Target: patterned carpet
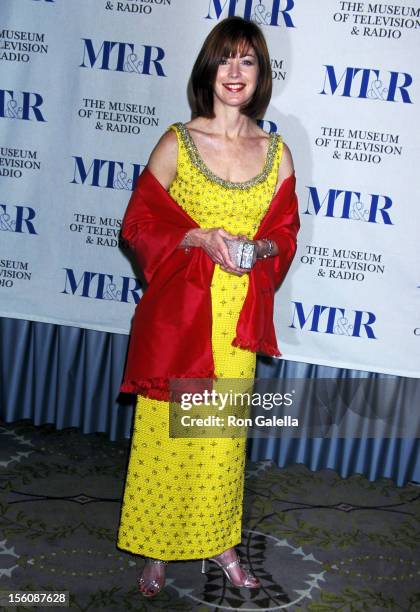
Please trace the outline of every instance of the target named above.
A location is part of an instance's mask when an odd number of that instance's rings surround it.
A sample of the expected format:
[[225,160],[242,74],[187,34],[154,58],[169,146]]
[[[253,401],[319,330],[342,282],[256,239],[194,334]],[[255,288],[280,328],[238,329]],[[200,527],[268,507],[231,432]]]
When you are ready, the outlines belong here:
[[176,562],[169,565],[167,587],[155,599],[145,600],[136,590],[136,577],[144,561],[116,549],[115,542],[129,442],[112,443],[103,434],[83,435],[75,429],[57,431],[51,426],[35,427],[25,421],[11,425],[0,422],[0,591],[19,590],[70,591],[70,609],[81,611],[169,610],[202,612],[216,610],[279,610],[321,612],[373,611],[394,610],[406,612],[420,611],[420,486],[411,484],[399,489],[388,478],[372,483],[360,475],[344,480],[331,470],[312,472],[300,464],[281,470],[270,462],[249,463],[246,472],[243,541],[238,550],[262,581],[262,589],[250,591],[230,587],[220,570],[211,564],[207,575],[200,574],[200,561]]

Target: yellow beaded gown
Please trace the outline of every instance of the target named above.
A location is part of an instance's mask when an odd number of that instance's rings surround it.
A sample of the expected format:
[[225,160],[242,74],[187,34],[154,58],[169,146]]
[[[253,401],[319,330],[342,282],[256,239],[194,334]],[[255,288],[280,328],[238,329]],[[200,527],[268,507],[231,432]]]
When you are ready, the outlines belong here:
[[[120,548],[134,553],[164,560],[197,559],[216,555],[241,542],[245,452],[246,438],[169,438],[169,403],[139,396],[136,404],[129,461],[123,499],[117,544]],[[281,137],[271,133],[265,165],[259,175],[245,182],[237,183],[224,180],[214,175],[202,160],[187,127],[181,122],[168,127],[176,132],[178,143],[177,173],[167,192],[203,228],[222,227],[234,234],[243,234],[252,239],[273,197],[283,150]],[[231,345],[240,311],[247,292],[249,275],[239,277],[225,272],[216,264],[211,286],[212,314],[212,345],[216,377],[253,379],[255,372],[256,354]]]

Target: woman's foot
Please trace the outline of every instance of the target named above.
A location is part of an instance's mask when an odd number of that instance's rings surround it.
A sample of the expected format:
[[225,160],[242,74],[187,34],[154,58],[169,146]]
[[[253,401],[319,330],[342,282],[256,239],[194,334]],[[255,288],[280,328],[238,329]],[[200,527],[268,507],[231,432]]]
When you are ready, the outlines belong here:
[[141,575],[138,580],[138,587],[140,592],[146,597],[153,597],[158,594],[165,584],[165,567],[168,562],[155,559],[146,558],[146,562]]
[[258,578],[248,570],[242,567],[239,561],[239,558],[234,548],[230,548],[222,553],[213,557],[213,558],[223,570],[233,586],[241,587],[242,586],[250,588],[257,588],[260,586],[260,582]]

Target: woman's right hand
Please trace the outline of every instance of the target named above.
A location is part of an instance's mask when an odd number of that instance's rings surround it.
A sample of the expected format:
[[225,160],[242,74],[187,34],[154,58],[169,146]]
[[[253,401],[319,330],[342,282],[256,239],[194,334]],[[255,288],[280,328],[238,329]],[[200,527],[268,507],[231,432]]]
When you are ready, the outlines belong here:
[[219,264],[221,268],[227,272],[241,276],[244,274],[244,270],[236,266],[229,255],[229,251],[224,239],[237,240],[238,236],[230,233],[222,228],[214,228],[208,229],[196,228],[188,232],[188,243],[192,246],[202,247],[215,264]]

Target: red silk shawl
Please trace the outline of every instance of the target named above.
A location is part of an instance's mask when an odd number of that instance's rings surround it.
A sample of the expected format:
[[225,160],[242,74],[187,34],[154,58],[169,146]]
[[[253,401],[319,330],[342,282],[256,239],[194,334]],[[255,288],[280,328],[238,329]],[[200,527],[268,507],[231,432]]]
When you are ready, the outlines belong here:
[[[121,391],[163,400],[169,400],[169,379],[188,378],[215,378],[211,341],[212,335],[212,314],[210,286],[215,264],[201,247],[191,248],[189,252],[177,247],[188,230],[199,226],[178,204],[146,167],[138,179],[122,221],[121,236],[132,250],[147,282],[148,286],[136,307],[133,320],[127,360]],[[265,259],[259,259],[249,274],[248,290],[238,320],[232,345],[272,356],[281,356],[277,344],[273,321],[274,292],[286,275],[296,250],[296,235],[300,227],[295,190],[295,177],[293,173],[281,185],[262,220],[254,239],[269,237],[278,245],[279,255]]]

